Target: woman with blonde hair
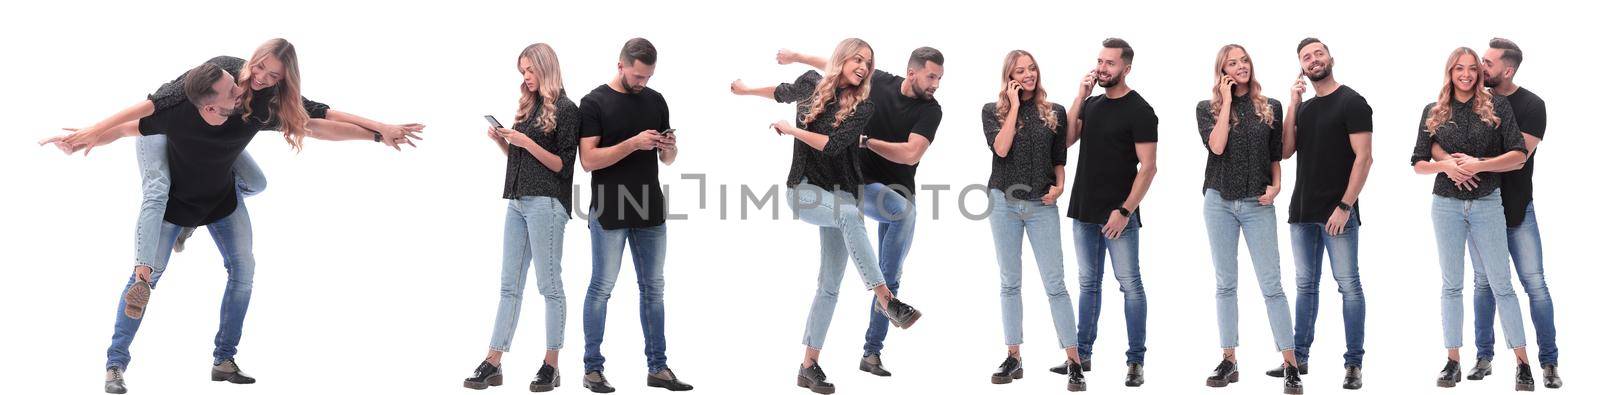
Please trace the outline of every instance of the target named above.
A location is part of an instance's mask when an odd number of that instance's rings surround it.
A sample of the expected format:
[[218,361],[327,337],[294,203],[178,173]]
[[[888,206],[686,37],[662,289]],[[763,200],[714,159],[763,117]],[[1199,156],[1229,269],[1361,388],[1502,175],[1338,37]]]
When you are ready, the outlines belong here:
[[1029,240],[1049,302],[1059,348],[1064,349],[1068,360],[1062,373],[1068,375],[1068,391],[1084,391],[1086,386],[1077,350],[1075,314],[1070,294],[1064,282],[1065,273],[1058,200],[1066,185],[1064,169],[1070,144],[1065,107],[1049,101],[1034,57],[1027,51],[1013,50],[1006,55],[1000,75],[1001,87],[997,101],[984,105],[981,115],[984,134],[991,152],[991,172],[988,183],[990,204],[989,220],[1001,279],[1000,286],[1001,314],[1007,357],[991,377],[992,384],[1004,384],[1023,378],[1020,349],[1023,338],[1021,289],[1022,243],[1025,236]]
[[501,356],[508,351],[517,326],[525,285],[531,262],[539,292],[543,297],[545,308],[545,351],[543,363],[529,387],[532,392],[546,392],[560,386],[558,356],[563,344],[566,313],[566,305],[561,276],[561,263],[565,224],[570,219],[573,179],[580,122],[578,107],[565,94],[557,55],[547,43],[536,43],[525,48],[518,57],[517,69],[522,77],[521,92],[514,124],[510,129],[491,125],[487,134],[507,157],[503,198],[510,199],[506,215],[499,305],[487,356],[471,376],[463,381],[466,388],[481,389],[502,384]]
[[[1416,174],[1436,174],[1433,185],[1432,214],[1442,278],[1441,307],[1443,330],[1448,359],[1436,382],[1439,387],[1454,387],[1462,378],[1459,350],[1461,346],[1464,307],[1462,299],[1465,246],[1470,244],[1481,260],[1473,269],[1483,271],[1493,292],[1508,348],[1513,349],[1518,361],[1515,388],[1520,391],[1533,391],[1534,382],[1525,349],[1526,342],[1520,306],[1511,278],[1506,224],[1500,189],[1502,172],[1520,169],[1527,157],[1527,149],[1507,98],[1491,95],[1485,90],[1478,56],[1471,48],[1461,47],[1451,52],[1444,67],[1445,82],[1436,100],[1426,105],[1423,111],[1411,161]],[[1436,145],[1451,157],[1441,160],[1433,159],[1432,148]]]
[[1263,296],[1276,350],[1282,354],[1284,370],[1284,392],[1289,395],[1303,393],[1298,366],[1294,353],[1293,330],[1288,302],[1282,288],[1274,201],[1281,189],[1281,166],[1283,139],[1282,103],[1264,96],[1254,73],[1253,59],[1239,44],[1227,44],[1218,51],[1213,68],[1214,83],[1210,99],[1198,102],[1196,113],[1201,142],[1208,151],[1203,189],[1203,209],[1216,277],[1216,309],[1223,359],[1206,380],[1209,387],[1224,387],[1239,380],[1239,371],[1235,351],[1238,346],[1238,246],[1241,233],[1248,245],[1251,261]]
[[[373,131],[373,139],[397,149],[399,144],[411,144],[424,127],[420,124],[390,125],[331,109],[327,105],[302,97],[298,56],[293,44],[282,38],[274,38],[259,46],[248,61],[233,56],[219,56],[206,61],[236,77],[237,85],[244,90],[238,106],[245,121],[267,129],[282,130],[285,141],[298,152],[304,138],[317,132],[307,127],[309,119],[318,118],[351,124]],[[167,155],[167,135],[150,135],[137,138],[137,156],[140,169],[143,199],[136,229],[135,281],[125,294],[125,314],[134,319],[141,318],[153,287],[152,274],[164,270],[163,259],[158,259],[159,230],[169,201],[170,177]],[[89,127],[76,130],[57,144],[65,151],[88,150],[96,143],[116,138],[107,132],[120,124],[190,105],[183,91],[185,76],[181,75],[176,79],[163,85],[148,98]],[[233,167],[241,196],[251,196],[261,192],[266,186],[265,176],[248,153],[243,153]],[[186,240],[195,228],[184,227],[171,250],[181,252]]]
[[797,385],[826,395],[835,391],[817,362],[837,300],[838,290],[847,260],[853,261],[864,283],[875,294],[877,310],[896,327],[909,328],[921,316],[920,312],[896,298],[886,285],[880,269],[857,202],[862,184],[856,150],[866,142],[863,132],[874,111],[869,95],[874,67],[874,51],[865,41],[851,37],[838,44],[824,74],[808,71],[792,83],[783,83],[774,87],[748,88],[739,80],[730,86],[734,94],[762,96],[784,103],[798,103],[795,125],[781,120],[770,125],[779,134],[793,137],[795,141],[788,181],[787,200],[797,217],[820,228],[822,253],[821,269],[803,340],[806,348],[797,379]]

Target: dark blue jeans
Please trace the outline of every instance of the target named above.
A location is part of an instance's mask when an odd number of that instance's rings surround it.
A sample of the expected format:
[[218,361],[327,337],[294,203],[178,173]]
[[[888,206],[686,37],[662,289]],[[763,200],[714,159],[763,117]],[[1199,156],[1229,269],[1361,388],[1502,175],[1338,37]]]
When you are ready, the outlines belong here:
[[1347,350],[1344,356],[1346,366],[1361,366],[1364,354],[1365,299],[1359,277],[1358,262],[1359,220],[1352,220],[1341,235],[1328,235],[1323,223],[1290,223],[1291,249],[1296,264],[1295,353],[1299,364],[1304,365],[1309,359],[1309,350],[1314,339],[1316,321],[1319,308],[1319,282],[1321,277],[1323,254],[1327,253],[1335,281],[1342,296],[1343,316]]
[[[1507,229],[1508,245],[1513,267],[1529,300],[1528,312],[1534,325],[1540,365],[1556,365],[1558,357],[1553,303],[1545,281],[1542,259],[1542,244],[1533,206],[1531,202],[1525,210],[1525,220],[1518,226]],[[1495,336],[1493,330],[1496,308],[1496,302],[1486,276],[1482,273],[1474,273],[1474,317],[1475,341],[1479,359],[1493,359]],[[1476,248],[1471,248],[1471,257],[1474,261],[1474,267],[1478,267],[1480,258]]]
[[[909,250],[914,232],[916,218],[915,203],[881,183],[871,183],[864,186],[864,196],[861,207],[864,215],[878,222],[879,265],[887,287],[893,293],[898,293],[900,275],[903,261]],[[889,327],[888,319],[869,306],[870,322],[865,336],[864,355],[875,355],[881,352]]]
[[593,270],[584,303],[583,320],[585,343],[584,363],[586,371],[603,371],[604,358],[600,349],[604,336],[608,301],[616,281],[625,244],[630,247],[640,294],[640,321],[644,335],[645,353],[650,374],[666,368],[664,324],[664,268],[666,241],[666,226],[606,230],[601,227],[597,217],[591,217],[589,225],[592,239]]

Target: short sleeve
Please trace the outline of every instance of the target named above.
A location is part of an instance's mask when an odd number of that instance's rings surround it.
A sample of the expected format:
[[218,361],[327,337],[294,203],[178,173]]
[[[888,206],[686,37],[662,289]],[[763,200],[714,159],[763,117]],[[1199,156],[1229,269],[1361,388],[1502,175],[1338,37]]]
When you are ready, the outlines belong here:
[[804,99],[812,95],[822,78],[820,74],[814,71],[808,71],[800,76],[793,83],[781,83],[774,89],[774,98],[777,102],[784,103],[793,103]]
[[1146,104],[1140,107],[1139,113],[1132,121],[1131,130],[1134,142],[1139,143],[1158,142],[1158,119],[1152,108]]
[[599,137],[602,135],[603,125],[601,119],[601,104],[597,99],[587,96],[582,99],[579,107],[580,117],[580,137]]
[[936,103],[925,106],[920,112],[916,122],[912,127],[911,132],[922,136],[932,142],[936,132],[942,120],[942,108]]
[[1209,100],[1202,100],[1197,104],[1196,113],[1197,124],[1202,145],[1208,148],[1209,153],[1209,138],[1215,126],[1216,120],[1216,115],[1212,112]]
[[1358,95],[1354,95],[1354,97],[1349,100],[1343,113],[1346,117],[1344,121],[1345,127],[1345,131],[1349,134],[1364,132],[1370,132],[1373,130],[1372,109],[1364,98]]
[[1546,126],[1546,108],[1543,100],[1535,98],[1525,105],[1526,108],[1515,108],[1518,127],[1522,133],[1526,133],[1540,139],[1544,138]]
[[1433,134],[1426,128],[1426,123],[1432,109],[1435,105],[1433,102],[1424,107],[1417,129],[1417,137],[1409,165],[1414,166],[1419,162],[1432,161],[1432,156]]

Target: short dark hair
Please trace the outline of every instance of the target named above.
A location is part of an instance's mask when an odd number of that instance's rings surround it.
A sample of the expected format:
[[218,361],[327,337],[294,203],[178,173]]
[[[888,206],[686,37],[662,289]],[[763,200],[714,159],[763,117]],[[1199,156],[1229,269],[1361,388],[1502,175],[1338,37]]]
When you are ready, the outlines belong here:
[[908,68],[920,70],[926,66],[927,62],[931,62],[937,65],[943,66],[944,58],[940,51],[931,47],[921,47],[914,50],[911,54],[908,61]]
[[636,61],[640,62],[646,65],[654,65],[657,60],[657,50],[649,40],[642,38],[633,38],[626,42],[621,51],[619,59],[626,65],[631,65]]
[[201,108],[220,93],[212,87],[218,80],[226,76],[226,72],[219,66],[209,63],[204,63],[184,73],[183,90],[187,100],[197,108]]
[[1325,51],[1329,51],[1327,45],[1317,38],[1313,37],[1308,37],[1302,40],[1301,40],[1297,47],[1297,55],[1305,47],[1312,44],[1323,44]]
[[1124,63],[1132,63],[1134,56],[1134,51],[1129,43],[1122,39],[1113,37],[1105,39],[1102,43],[1104,48],[1117,48],[1121,50],[1121,58]]
[[1490,48],[1504,50],[1500,58],[1501,61],[1510,63],[1512,67],[1519,67],[1523,59],[1523,53],[1519,46],[1510,40],[1503,38],[1493,38],[1489,44]]

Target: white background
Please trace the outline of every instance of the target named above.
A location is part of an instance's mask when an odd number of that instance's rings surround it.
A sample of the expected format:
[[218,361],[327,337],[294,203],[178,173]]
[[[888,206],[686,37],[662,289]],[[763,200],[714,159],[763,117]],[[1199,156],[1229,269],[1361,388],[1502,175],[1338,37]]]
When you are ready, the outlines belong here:
[[[462,393],[460,382],[484,356],[497,302],[505,200],[500,199],[505,158],[483,137],[485,112],[512,119],[520,80],[514,66],[519,49],[536,41],[555,46],[573,100],[612,77],[617,51],[630,36],[649,37],[662,54],[652,86],[669,100],[683,153],[660,177],[675,189],[672,210],[691,219],[670,223],[667,300],[670,365],[701,394],[792,393],[802,328],[817,269],[816,229],[787,217],[719,220],[716,195],[705,210],[680,174],[705,173],[713,185],[768,187],[785,179],[791,141],[765,129],[773,120],[792,119],[793,107],[726,93],[733,78],[761,85],[791,80],[806,69],[773,63],[779,47],[826,55],[842,37],[861,37],[875,46],[880,67],[901,75],[909,50],[928,44],[945,52],[947,77],[937,95],[947,115],[918,175],[921,184],[983,184],[990,169],[977,112],[997,96],[1002,56],[1014,47],[1034,52],[1053,99],[1067,101],[1107,35],[1126,38],[1138,52],[1129,81],[1161,116],[1160,172],[1144,205],[1142,265],[1149,301],[1148,382],[1142,389],[1122,388],[1121,352],[1126,340],[1116,281],[1108,278],[1091,392],[1196,393],[1218,358],[1212,267],[1200,212],[1204,152],[1196,137],[1195,101],[1208,98],[1214,53],[1230,41],[1249,48],[1267,94],[1284,101],[1297,69],[1293,48],[1303,36],[1317,35],[1331,46],[1337,79],[1363,93],[1375,110],[1375,164],[1364,193],[1361,268],[1367,300],[1366,392],[1435,391],[1432,377],[1443,363],[1439,325],[1439,269],[1428,211],[1432,176],[1413,175],[1407,164],[1421,107],[1438,95],[1445,56],[1458,45],[1483,50],[1494,35],[1515,39],[1528,55],[1519,81],[1549,102],[1549,142],[1540,148],[1537,199],[1569,393],[1591,392],[1595,289],[1583,286],[1596,275],[1585,247],[1593,218],[1580,152],[1596,144],[1584,120],[1593,31],[1579,11],[1545,3],[1469,2],[944,3],[818,2],[695,4],[437,4],[426,6],[313,1],[168,3],[14,2],[1,17],[4,182],[0,255],[0,393],[98,393],[117,298],[131,265],[133,224],[140,196],[131,140],[99,148],[86,160],[33,144],[63,127],[82,127],[137,101],[160,84],[216,54],[246,57],[265,39],[285,36],[300,50],[305,94],[334,108],[391,123],[428,123],[420,149],[397,153],[369,142],[310,142],[302,154],[290,153],[276,133],[264,133],[250,149],[271,180],[267,193],[250,199],[258,265],[253,303],[238,361],[262,382],[247,387],[211,382],[206,378],[224,272],[205,231],[174,257],[138,337],[127,382],[135,393],[281,393],[314,389],[339,393]],[[962,219],[945,192],[939,221],[925,201],[900,295],[927,314],[912,330],[891,332],[885,356],[892,379],[855,372],[869,297],[851,268],[822,363],[842,392],[1038,393],[1063,391],[1064,379],[1044,370],[1061,361],[1030,253],[1024,271],[1026,379],[1007,386],[992,386],[986,377],[1004,357],[994,256],[987,222]],[[606,352],[611,381],[627,394],[646,390],[633,271],[625,266],[612,299]],[[1277,393],[1280,381],[1260,374],[1277,363],[1252,271],[1245,267],[1240,282],[1242,380],[1227,392]],[[590,270],[588,229],[576,220],[567,225],[564,270],[568,310],[563,393],[581,390],[582,302]],[[1309,393],[1338,392],[1343,336],[1337,287],[1326,274]],[[523,391],[538,365],[543,336],[541,302],[528,296],[514,352],[506,355],[507,391]],[[1513,357],[1503,347],[1488,382],[1464,382],[1456,394],[1511,391]],[[1287,235],[1280,225],[1285,291],[1295,292]],[[1285,185],[1293,183],[1294,162],[1287,161]],[[1076,273],[1068,237],[1067,273]]]

